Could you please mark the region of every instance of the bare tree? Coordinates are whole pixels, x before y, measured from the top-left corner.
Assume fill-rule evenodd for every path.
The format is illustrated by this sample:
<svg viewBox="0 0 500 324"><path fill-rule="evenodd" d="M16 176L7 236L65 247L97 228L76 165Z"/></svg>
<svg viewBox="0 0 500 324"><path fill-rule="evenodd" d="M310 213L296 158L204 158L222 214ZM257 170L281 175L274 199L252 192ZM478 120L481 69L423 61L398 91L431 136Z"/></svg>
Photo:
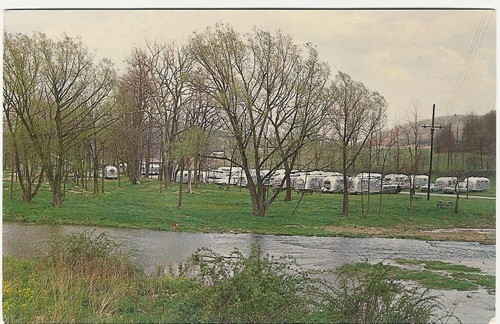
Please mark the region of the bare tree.
<svg viewBox="0 0 500 324"><path fill-rule="evenodd" d="M384 98L377 92L373 92L367 89L362 83L354 81L351 77L340 71L336 77L334 84L334 95L333 106L328 115L330 125L332 126L333 138L339 146L342 154L342 171L344 179L343 202L343 214L346 218L349 214L348 195L348 172L355 162L357 158L374 131L376 127L384 117L387 104Z"/></svg>
<svg viewBox="0 0 500 324"><path fill-rule="evenodd" d="M205 33L197 34L191 39L190 48L193 57L200 66L196 82L200 90L209 95L223 125L223 129L233 137L240 161L230 161L235 165L242 167L246 174L254 215L265 216L268 207L277 197L277 192L268 198L265 182L280 167L286 162L293 166L293 157L313 135L317 130L321 114L314 110L330 102L321 90L325 85L327 77L327 68L318 62L315 50L309 45L307 57L303 60L298 46L294 45L291 38L279 33L275 35L262 31L256 30L244 39L230 27L225 25L217 25L214 30L208 29ZM269 169L266 173L261 173L267 165Z"/></svg>
<svg viewBox="0 0 500 324"><path fill-rule="evenodd" d="M119 116L118 122L115 126L115 137L119 142L121 147L122 155L127 166L127 171L132 184L140 183L142 159L142 153L145 142L145 125L149 115L149 109L151 101L151 81L148 74L146 58L145 53L136 48L128 61L128 68L126 74L120 78L117 100Z"/></svg>
<svg viewBox="0 0 500 324"><path fill-rule="evenodd" d="M467 114L464 119L464 127L462 135L462 146L464 151L470 153L469 156L470 164L467 169L472 169L482 171L490 169L490 156L495 156L496 142L496 111L493 110L483 116L479 116L474 113Z"/></svg>
<svg viewBox="0 0 500 324"><path fill-rule="evenodd" d="M412 212L412 206L416 188L414 179L419 171L418 167L420 163L421 157L420 149L422 133L422 122L418 118L418 113L419 107L417 102L414 106L412 115L408 119L408 121L404 133L406 144L408 150L409 156L409 163L405 165L407 172L410 177L410 193L409 205L410 215Z"/></svg>
<svg viewBox="0 0 500 324"><path fill-rule="evenodd" d="M30 140L30 136L23 124L22 116L26 116L27 112L33 112L31 115L33 127L42 128L44 124L43 115L44 104L41 99L42 93L41 77L42 59L39 52L33 50L37 40L21 34L4 34L4 70L3 77L4 85L3 90L4 98L3 102L4 122L7 126L8 134L7 140L4 144L4 148L8 147L12 148L12 175L16 173L22 192L22 200L29 203L37 193L42 183L45 168Z"/></svg>
<svg viewBox="0 0 500 324"><path fill-rule="evenodd" d="M163 179L166 186L170 183L173 169L174 158L171 153L172 148L179 139L179 135L183 130L183 125L185 125L185 107L188 101L193 94L191 90L191 72L193 65L192 59L186 49L173 43L165 44L155 42L148 44L145 50L148 74L151 81L152 93L151 100L155 110L155 116L157 116L162 140L163 170Z"/></svg>
<svg viewBox="0 0 500 324"><path fill-rule="evenodd" d="M43 162L46 172L47 179L51 187L53 198L53 205L58 207L62 204L64 173L68 162L67 157L70 150L83 140L92 134L94 125L89 122L91 115L93 120L100 121L100 127L105 127L108 123L104 122L109 115L107 111L99 109L102 103L106 101L113 87L115 75L110 62L105 60L95 64L92 56L80 41L66 36L59 40L54 41L41 34L31 37L30 50L38 53L37 56L40 61L40 73L36 76L41 90L39 100L44 107L42 116L39 115L41 109L37 109L32 106L27 106L22 109L16 108L16 115L25 129L38 155ZM44 125L39 125L42 118Z"/></svg>
<svg viewBox="0 0 500 324"><path fill-rule="evenodd" d="M378 143L380 146L380 150L378 154L381 158L379 165L381 174L385 175L386 166L387 160L394 145L398 142L397 137L399 133L399 127L395 127L390 131L382 131L382 130L378 132ZM382 212L382 197L383 193L382 189L383 181L383 177L381 177L380 182L380 186L381 190L379 194L379 205L378 212L380 216Z"/></svg>

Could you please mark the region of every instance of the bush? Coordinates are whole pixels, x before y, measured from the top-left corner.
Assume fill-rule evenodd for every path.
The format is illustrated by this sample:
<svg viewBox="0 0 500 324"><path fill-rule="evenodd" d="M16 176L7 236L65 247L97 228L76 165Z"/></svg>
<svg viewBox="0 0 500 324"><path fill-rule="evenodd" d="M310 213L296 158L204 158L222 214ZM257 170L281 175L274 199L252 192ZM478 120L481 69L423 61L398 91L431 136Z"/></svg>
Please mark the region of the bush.
<svg viewBox="0 0 500 324"><path fill-rule="evenodd" d="M126 276L133 276L141 271L131 263L127 255L116 242L112 240L106 232L97 235L93 232L85 231L84 232L62 237L62 238L50 242L51 250L48 256L48 265L69 270L83 276L88 279L93 278L108 278Z"/></svg>
<svg viewBox="0 0 500 324"><path fill-rule="evenodd" d="M192 256L190 264L196 268L198 272L197 280L206 287L200 290L195 298L203 302L197 304L201 306L197 311L196 320L202 319L209 322L240 322L251 323L274 322L309 322L314 312L317 308L315 297L319 296L319 291L315 284L316 280L311 277L297 266L295 260L288 258L277 260L268 256L263 256L260 247L253 246L250 255L246 257L236 250L226 257L218 255L207 249L201 249Z"/></svg>

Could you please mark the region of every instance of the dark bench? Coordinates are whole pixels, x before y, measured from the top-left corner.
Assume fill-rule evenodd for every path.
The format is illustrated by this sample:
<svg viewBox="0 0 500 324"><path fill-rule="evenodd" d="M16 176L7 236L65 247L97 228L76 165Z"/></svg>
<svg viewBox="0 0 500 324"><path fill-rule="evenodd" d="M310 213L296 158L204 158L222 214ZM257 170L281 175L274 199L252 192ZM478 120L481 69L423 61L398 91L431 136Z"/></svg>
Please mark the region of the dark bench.
<svg viewBox="0 0 500 324"><path fill-rule="evenodd" d="M443 201L439 200L437 204L437 207L444 208L453 208L453 204L454 205L452 201Z"/></svg>
<svg viewBox="0 0 500 324"><path fill-rule="evenodd" d="M314 191L313 189L300 189L302 190L297 190L297 193L299 194L303 193L301 194L310 194L312 195Z"/></svg>

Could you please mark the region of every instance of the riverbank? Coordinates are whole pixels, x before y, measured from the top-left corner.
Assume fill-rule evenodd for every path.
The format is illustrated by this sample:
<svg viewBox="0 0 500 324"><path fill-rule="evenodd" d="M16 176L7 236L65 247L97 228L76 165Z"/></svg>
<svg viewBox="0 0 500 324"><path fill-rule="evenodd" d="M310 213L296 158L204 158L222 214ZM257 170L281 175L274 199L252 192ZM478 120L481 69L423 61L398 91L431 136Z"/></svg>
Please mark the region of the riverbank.
<svg viewBox="0 0 500 324"><path fill-rule="evenodd" d="M193 287L174 280L171 276L177 277L185 267L176 266L184 263L200 248L205 248L228 257L236 247L244 255L249 255L254 246L260 246L263 254L271 256L273 260L291 257L297 260L297 264L312 273L330 273L335 270L345 268L349 274L362 274L376 266L392 280L408 280L422 284L424 288L435 288L434 294L447 293L441 302L460 319L467 323L475 321L486 322L494 313L495 247L470 243L423 241L388 239L325 238L313 237L288 237L267 235L182 233L142 230L106 229L106 234L122 247L133 263L145 271L149 278L164 280L180 289L168 292L169 300L162 300L161 307L168 305L171 310L182 303L182 292L187 292ZM4 257L30 259L47 260L46 255L53 255L54 244L47 244L71 235L81 238L87 232L98 238L104 235L103 229L84 228L77 226L61 226L6 224L3 229L3 243ZM31 275L25 266L4 268L4 278L8 284L4 290L4 301L22 311L27 299L33 304L32 296L43 296L37 293L25 293L38 291L36 284L52 283L46 280L34 280L34 276L44 272L34 268ZM109 309L117 321L173 321L188 320L183 317L167 317L175 314L158 312L152 307L145 314L137 307L134 298L142 295L138 292L122 291L111 301L103 300L113 306ZM89 308L83 309L86 300L85 294L67 291L68 295L85 297L75 303L75 316L87 316ZM43 298L37 298L39 308L30 306L30 314L25 311L18 314L40 316L33 311L38 309L44 314L49 314ZM143 296L148 305L155 304L159 291ZM73 244L60 244L55 247L66 247L75 254L86 256ZM111 246L108 241L99 239L105 247ZM77 317L83 321L92 321L90 317ZM74 277L71 281L71 289L79 286L74 284ZM70 269L88 269L84 266ZM157 283L151 281L152 287L157 287ZM129 284L116 286L129 288ZM490 287L478 289L477 285ZM134 316L145 316L140 320ZM379 263L386 265L380 269ZM116 273L108 270L103 273ZM57 314L67 316L66 312ZM356 270L347 270L354 266ZM94 292L86 288L89 294ZM101 249L96 249L100 256ZM193 316L193 309L188 312Z"/></svg>
<svg viewBox="0 0 500 324"><path fill-rule="evenodd" d="M132 185L124 181L119 185L117 181L105 181L105 192L96 194L74 187L67 188L63 206L59 208L52 208L49 186L43 186L33 202L28 204L20 201L18 187L14 193L15 199L9 199L8 185L4 182L3 205L3 221L40 224L58 224L124 228L141 228L168 231L271 234L280 235L412 238L426 240L446 240L476 242L495 245L495 201L460 198L459 213L455 214L452 208L439 208L436 203L444 197L431 197L430 202L423 199L414 200L410 210L408 195L391 195L349 196L350 213L348 217L342 216L342 195L326 195L318 193L303 196L299 204L300 195L294 193L292 202L284 202L282 196L270 207L266 217L252 216L250 200L247 190L238 188L220 189L214 185L204 185L189 194L183 193L183 208L177 208L178 194L178 184L165 189L156 179L146 179L140 185ZM454 201L455 197L450 195L449 201ZM473 231L478 228L490 231Z"/></svg>

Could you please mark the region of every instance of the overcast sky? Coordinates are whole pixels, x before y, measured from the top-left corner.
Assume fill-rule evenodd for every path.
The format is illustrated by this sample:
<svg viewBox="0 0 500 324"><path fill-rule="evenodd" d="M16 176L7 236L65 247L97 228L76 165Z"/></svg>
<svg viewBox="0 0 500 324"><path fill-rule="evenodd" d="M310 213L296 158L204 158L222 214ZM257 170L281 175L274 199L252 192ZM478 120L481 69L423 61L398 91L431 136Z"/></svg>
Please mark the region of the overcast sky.
<svg viewBox="0 0 500 324"><path fill-rule="evenodd" d="M430 118L434 102L437 115L462 114L472 112L483 114L495 108L496 92L496 14L494 10L142 10L102 10L98 11L52 10L32 10L22 11L10 10L4 12L4 27L7 32L20 32L24 33L41 32L52 38L59 38L63 32L70 36L80 36L84 43L99 57L110 58L123 72L124 62L134 46L144 46L145 39L184 43L194 31L200 31L219 22L228 23L241 33L247 33L255 27L273 32L279 30L283 33L291 35L297 44L309 42L317 46L321 59L329 63L332 73L343 71L356 80L364 83L369 89L378 91L385 97L389 105L389 124L405 122L415 106L419 106L419 118Z"/></svg>

